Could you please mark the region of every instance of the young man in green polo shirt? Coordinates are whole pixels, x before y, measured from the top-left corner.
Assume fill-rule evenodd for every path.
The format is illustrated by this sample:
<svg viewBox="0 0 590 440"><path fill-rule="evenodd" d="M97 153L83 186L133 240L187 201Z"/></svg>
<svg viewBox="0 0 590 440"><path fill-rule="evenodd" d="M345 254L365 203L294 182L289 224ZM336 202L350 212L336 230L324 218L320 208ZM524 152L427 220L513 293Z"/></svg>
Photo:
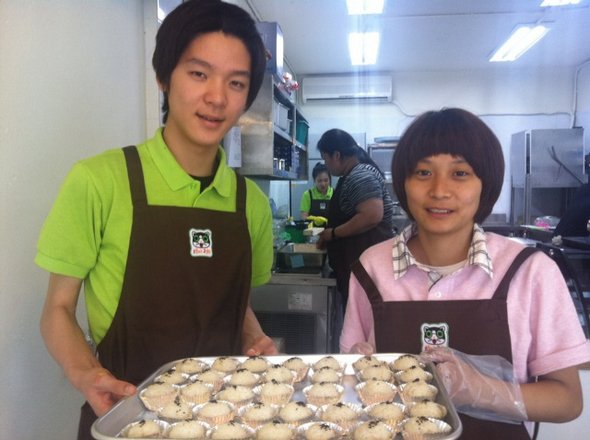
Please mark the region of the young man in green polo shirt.
<svg viewBox="0 0 590 440"><path fill-rule="evenodd" d="M92 422L111 408L117 400L136 391L135 386L163 364L179 358L199 356L276 354L276 347L262 331L249 305L250 288L268 281L273 258L271 216L267 198L254 183L236 174L227 164L219 142L256 97L265 71L265 50L253 20L241 8L215 0L196 0L183 3L164 20L158 32L153 62L159 86L164 93L164 125L153 138L136 147L112 150L76 164L66 179L40 234L36 263L51 273L40 328L49 351L88 401L82 409L79 438L89 438ZM91 350L74 315L82 282L84 286L90 332L99 357Z"/></svg>

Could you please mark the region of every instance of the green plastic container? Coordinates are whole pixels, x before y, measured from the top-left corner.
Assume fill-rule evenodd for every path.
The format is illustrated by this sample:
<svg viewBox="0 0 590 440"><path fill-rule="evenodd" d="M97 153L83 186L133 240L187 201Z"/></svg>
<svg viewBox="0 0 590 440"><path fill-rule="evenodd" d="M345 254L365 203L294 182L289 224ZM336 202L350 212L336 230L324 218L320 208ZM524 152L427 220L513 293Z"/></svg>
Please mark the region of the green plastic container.
<svg viewBox="0 0 590 440"><path fill-rule="evenodd" d="M286 225L285 230L291 237L291 241L294 243L306 243L306 238L302 232L308 227L309 222L305 221L296 221L294 225Z"/></svg>

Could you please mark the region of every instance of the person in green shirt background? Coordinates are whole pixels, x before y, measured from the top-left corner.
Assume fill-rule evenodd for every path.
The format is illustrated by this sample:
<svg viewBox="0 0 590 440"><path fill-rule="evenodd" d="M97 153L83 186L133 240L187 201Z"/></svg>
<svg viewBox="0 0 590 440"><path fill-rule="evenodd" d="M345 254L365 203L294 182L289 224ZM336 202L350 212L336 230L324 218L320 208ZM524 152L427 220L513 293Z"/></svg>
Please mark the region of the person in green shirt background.
<svg viewBox="0 0 590 440"><path fill-rule="evenodd" d="M303 220L306 220L309 216L322 217L327 218L330 200L333 194L333 189L331 186L331 175L325 164L321 163L317 163L313 169L312 174L315 184L313 188L304 193L301 200L300 209Z"/></svg>

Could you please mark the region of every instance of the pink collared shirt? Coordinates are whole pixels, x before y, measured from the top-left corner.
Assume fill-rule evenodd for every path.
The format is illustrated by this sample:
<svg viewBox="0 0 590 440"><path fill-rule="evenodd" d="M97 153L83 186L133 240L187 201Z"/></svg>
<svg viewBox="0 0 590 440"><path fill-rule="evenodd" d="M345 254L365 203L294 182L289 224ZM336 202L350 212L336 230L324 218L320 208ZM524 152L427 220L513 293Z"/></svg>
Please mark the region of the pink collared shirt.
<svg viewBox="0 0 590 440"><path fill-rule="evenodd" d="M529 378L590 361L590 344L583 332L567 286L556 264L547 256L540 252L528 259L516 274L511 284L508 299L508 314L514 371L518 382L526 382ZM398 279L394 278L392 251L399 237L382 242L366 250L360 259L385 301L433 301L490 299L513 260L524 246L494 233L485 233L486 248L493 264L493 277L479 265L472 264L439 280L429 289L431 283L427 272L413 264ZM342 353L348 353L356 342L368 342L374 346L375 339L372 310L365 292L354 275L351 275L349 297L340 344Z"/></svg>

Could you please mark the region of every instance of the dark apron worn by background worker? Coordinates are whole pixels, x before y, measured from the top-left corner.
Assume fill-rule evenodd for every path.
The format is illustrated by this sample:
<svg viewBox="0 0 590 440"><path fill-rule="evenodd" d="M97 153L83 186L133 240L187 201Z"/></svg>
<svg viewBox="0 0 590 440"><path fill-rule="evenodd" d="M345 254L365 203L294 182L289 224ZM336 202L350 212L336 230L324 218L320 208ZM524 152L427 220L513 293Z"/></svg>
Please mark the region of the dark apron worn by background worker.
<svg viewBox="0 0 590 440"><path fill-rule="evenodd" d="M538 249L526 247L516 258L500 283L492 298L488 300L413 301L384 301L372 280L360 262L356 262L351 269L367 294L372 306L377 352L411 353L418 354L422 351L422 324L448 323L448 346L464 353L475 355L498 355L512 362L511 342L508 323L507 298L510 283L515 273L526 259ZM520 440L531 440L524 424L511 424L479 420L460 413L463 429L462 439L495 440L501 439Z"/></svg>
<svg viewBox="0 0 590 440"><path fill-rule="evenodd" d="M338 290L342 296L343 306L345 309L347 303L350 272L350 265L359 258L362 253L368 248L373 245L393 237L392 226L383 221L373 228L360 234L348 237L339 238L327 243L327 251L329 264L335 274ZM348 175L340 178L334 191L329 208L328 223L328 228L335 228L349 221L352 218L341 210L341 197L342 187Z"/></svg>
<svg viewBox="0 0 590 440"><path fill-rule="evenodd" d="M101 364L117 378L137 385L165 363L178 359L194 356L237 355L241 353L241 334L251 283L251 244L245 211L246 199L246 184L243 176L237 175L236 212L224 212L198 208L148 205L140 158L135 147L126 147L124 151L128 170L133 208L133 221L126 268L120 301L111 326L97 348ZM87 402L82 410L78 439L91 439L90 428L96 417Z"/></svg>
<svg viewBox="0 0 590 440"><path fill-rule="evenodd" d="M310 188L309 192L311 205L310 204L310 209L308 214L312 216L317 216L321 217L328 218L329 212L330 199L313 199L313 192Z"/></svg>

